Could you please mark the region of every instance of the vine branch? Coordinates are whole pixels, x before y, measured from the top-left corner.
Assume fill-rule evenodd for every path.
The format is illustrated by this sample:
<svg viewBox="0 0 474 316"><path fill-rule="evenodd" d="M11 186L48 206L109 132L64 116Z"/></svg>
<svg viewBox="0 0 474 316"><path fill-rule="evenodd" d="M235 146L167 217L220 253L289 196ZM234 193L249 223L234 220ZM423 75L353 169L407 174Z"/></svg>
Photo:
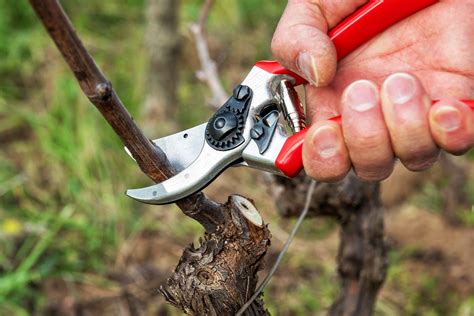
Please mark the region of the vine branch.
<svg viewBox="0 0 474 316"><path fill-rule="evenodd" d="M57 0L29 0L31 5L74 74L83 92L96 107L125 145L129 150L142 171L151 179L156 182L160 182L172 176L174 171L162 150L151 142L142 132L136 124L107 79L96 64L78 36L65 12ZM214 231L223 220L221 209L221 205L210 200L200 191L194 195L178 201L177 204L185 214L200 222L208 232Z"/></svg>

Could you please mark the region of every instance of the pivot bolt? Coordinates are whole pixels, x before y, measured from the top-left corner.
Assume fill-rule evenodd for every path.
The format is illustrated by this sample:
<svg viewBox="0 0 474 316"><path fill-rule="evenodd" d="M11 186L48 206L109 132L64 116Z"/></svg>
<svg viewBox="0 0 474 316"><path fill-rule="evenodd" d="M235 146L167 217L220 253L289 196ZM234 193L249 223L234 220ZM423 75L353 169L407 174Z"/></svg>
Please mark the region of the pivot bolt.
<svg viewBox="0 0 474 316"><path fill-rule="evenodd" d="M237 128L238 122L236 115L230 112L224 112L219 115L215 117L209 126L209 133L215 140L220 141L222 140L230 134Z"/></svg>

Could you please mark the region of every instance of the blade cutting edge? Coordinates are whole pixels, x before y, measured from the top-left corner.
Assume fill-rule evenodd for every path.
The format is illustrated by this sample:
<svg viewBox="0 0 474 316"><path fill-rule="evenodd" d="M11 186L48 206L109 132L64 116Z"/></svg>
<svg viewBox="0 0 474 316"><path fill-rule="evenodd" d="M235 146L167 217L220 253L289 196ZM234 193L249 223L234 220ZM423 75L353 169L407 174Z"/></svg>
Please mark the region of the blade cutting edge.
<svg viewBox="0 0 474 316"><path fill-rule="evenodd" d="M157 184L144 188L127 190L126 195L141 202L149 204L166 204L171 203L197 192L206 186L231 163L240 158L242 149L238 147L233 150L227 151L217 151L213 149L205 143L202 151L198 158L188 167L171 178Z"/></svg>

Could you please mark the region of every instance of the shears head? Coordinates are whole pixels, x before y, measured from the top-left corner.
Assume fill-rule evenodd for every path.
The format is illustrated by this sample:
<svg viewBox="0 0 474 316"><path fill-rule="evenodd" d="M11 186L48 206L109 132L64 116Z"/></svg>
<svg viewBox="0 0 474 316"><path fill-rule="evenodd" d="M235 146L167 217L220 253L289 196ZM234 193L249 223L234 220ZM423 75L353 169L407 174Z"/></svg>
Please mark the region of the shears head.
<svg viewBox="0 0 474 316"><path fill-rule="evenodd" d="M285 126L280 123L285 122L294 133L305 127L304 110L293 87L306 81L302 78L281 66L276 62L261 61L255 65L239 86L235 87L232 95L222 107L218 109L208 122L187 130L152 141L165 152L170 162L178 171L176 175L160 183L144 188L127 190L126 194L139 201L150 204L165 204L174 202L201 190L223 171L230 166L247 166L281 175L285 175L276 162L288 138Z"/></svg>

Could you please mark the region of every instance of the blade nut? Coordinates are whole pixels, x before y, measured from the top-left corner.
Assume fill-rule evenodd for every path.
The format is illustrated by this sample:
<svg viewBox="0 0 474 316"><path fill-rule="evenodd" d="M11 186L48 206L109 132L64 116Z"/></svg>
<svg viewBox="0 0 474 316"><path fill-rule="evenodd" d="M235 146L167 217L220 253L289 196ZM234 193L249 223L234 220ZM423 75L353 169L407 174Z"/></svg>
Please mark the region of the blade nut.
<svg viewBox="0 0 474 316"><path fill-rule="evenodd" d="M261 138L264 134L264 130L262 126L255 126L251 129L250 134L250 135L252 139L257 139Z"/></svg>

